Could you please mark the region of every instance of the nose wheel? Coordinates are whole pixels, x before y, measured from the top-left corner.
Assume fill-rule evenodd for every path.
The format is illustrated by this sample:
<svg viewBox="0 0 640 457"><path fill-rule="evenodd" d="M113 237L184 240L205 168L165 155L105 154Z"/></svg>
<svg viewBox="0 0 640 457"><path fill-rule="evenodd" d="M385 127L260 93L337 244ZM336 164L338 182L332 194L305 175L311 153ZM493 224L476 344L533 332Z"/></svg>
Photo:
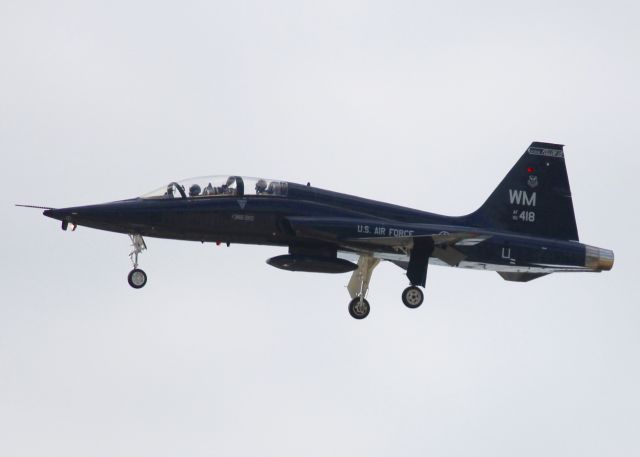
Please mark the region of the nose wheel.
<svg viewBox="0 0 640 457"><path fill-rule="evenodd" d="M132 242L133 249L129 256L133 264L133 268L128 275L128 283L132 288L139 289L145 286L147 282L147 275L143 270L138 268L138 255L143 251L147 249L145 242L141 235L136 234L134 235L129 235Z"/></svg>
<svg viewBox="0 0 640 457"><path fill-rule="evenodd" d="M402 296L402 300L405 306L412 309L418 308L422 304L424 300L424 294L421 289L416 286L409 286L403 291Z"/></svg>
<svg viewBox="0 0 640 457"><path fill-rule="evenodd" d="M128 282L130 286L136 289L143 288L146 284L147 280L147 276L145 272L141 269L135 268L129 273L128 278Z"/></svg>

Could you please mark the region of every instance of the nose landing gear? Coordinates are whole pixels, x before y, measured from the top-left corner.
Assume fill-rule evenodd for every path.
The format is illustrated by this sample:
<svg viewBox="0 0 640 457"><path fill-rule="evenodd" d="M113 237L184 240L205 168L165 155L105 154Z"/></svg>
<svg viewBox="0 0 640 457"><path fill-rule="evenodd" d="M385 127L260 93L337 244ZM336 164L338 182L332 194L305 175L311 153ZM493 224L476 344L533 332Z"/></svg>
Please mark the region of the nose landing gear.
<svg viewBox="0 0 640 457"><path fill-rule="evenodd" d="M139 269L133 269L128 276L128 282L130 286L136 289L142 288L146 285L147 279L147 275L143 270Z"/></svg>
<svg viewBox="0 0 640 457"><path fill-rule="evenodd" d="M133 235L129 235L132 242L133 249L129 256L133 264L133 268L128 275L128 282L130 286L136 289L139 289L145 286L147 282L147 275L143 270L138 268L138 255L143 251L147 249L146 245L142 236L138 234Z"/></svg>

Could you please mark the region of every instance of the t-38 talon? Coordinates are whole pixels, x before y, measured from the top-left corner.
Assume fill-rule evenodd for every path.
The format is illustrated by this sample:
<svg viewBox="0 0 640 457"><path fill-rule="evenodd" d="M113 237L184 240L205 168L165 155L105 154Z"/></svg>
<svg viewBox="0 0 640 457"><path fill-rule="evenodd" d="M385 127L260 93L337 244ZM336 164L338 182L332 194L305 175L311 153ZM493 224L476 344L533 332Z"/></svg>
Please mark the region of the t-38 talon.
<svg viewBox="0 0 640 457"><path fill-rule="evenodd" d="M138 198L102 204L57 209L42 207L44 215L62 221L62 228L83 226L126 234L131 237L133 268L128 277L129 284L136 289L144 287L148 277L138 266L138 256L146 247L143 237L151 237L206 242L269 245L287 247L289 253L266 260L268 264L284 270L326 273L353 273L347 287L351 298L348 311L356 319L366 318L371 308L366 298L372 273L380 261L389 261L406 270L409 285L402 293L402 301L408 308L418 308L423 302L429 264L494 271L508 281L526 282L554 272L599 272L612 269L614 261L613 251L579 243L576 223L562 145L534 142L480 208L469 215L457 217L444 216L284 181L231 176L203 177L171 183ZM358 255L357 264L346 259Z"/></svg>

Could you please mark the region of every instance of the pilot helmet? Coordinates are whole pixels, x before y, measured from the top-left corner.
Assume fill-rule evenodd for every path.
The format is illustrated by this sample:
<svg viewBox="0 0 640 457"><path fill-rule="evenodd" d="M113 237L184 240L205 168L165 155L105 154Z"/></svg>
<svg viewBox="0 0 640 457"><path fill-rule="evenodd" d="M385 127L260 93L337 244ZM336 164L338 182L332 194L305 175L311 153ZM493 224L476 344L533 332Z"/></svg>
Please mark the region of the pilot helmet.
<svg viewBox="0 0 640 457"><path fill-rule="evenodd" d="M267 182L263 179L259 179L257 182L255 187L256 191L256 192L261 193L265 192L267 188Z"/></svg>
<svg viewBox="0 0 640 457"><path fill-rule="evenodd" d="M191 197L200 195L201 191L201 187L197 184L194 184L190 186L189 190L189 194Z"/></svg>

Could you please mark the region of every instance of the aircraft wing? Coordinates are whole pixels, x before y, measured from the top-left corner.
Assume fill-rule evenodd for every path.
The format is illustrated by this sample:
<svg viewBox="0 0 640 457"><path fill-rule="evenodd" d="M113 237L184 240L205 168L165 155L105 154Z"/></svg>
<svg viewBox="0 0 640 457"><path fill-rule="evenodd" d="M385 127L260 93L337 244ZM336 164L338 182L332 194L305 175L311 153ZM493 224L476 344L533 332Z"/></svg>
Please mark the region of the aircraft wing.
<svg viewBox="0 0 640 457"><path fill-rule="evenodd" d="M426 235L418 235L411 237L360 238L347 241L350 243L355 243L358 245L366 244L368 245L389 247L395 250L402 250L407 251L412 248L417 238L428 237L432 238L435 246L433 251L432 256L441 260L451 266L455 266L465 259L465 254L455 247L460 246L466 246L478 244L483 241L489 238L489 236L480 236L479 234L468 232L456 232L458 233Z"/></svg>
<svg viewBox="0 0 640 457"><path fill-rule="evenodd" d="M441 233L439 232L435 234L418 234L410 236L406 236L396 237L392 236L380 237L359 237L351 238L346 241L365 243L378 246L412 248L414 243L415 238L426 237L432 238L436 246L444 244L450 245L467 246L478 244L491 236L472 232L467 232Z"/></svg>
<svg viewBox="0 0 640 457"><path fill-rule="evenodd" d="M364 220L344 218L290 217L287 221L297 236L328 242L355 252L368 254L378 252L384 252L408 254L413 247L417 238L429 237L433 240L435 247L432 256L440 259L450 265L457 265L466 256L455 247L476 245L488 239L490 235L471 230L462 230L458 227L429 224L419 224L380 220Z"/></svg>

